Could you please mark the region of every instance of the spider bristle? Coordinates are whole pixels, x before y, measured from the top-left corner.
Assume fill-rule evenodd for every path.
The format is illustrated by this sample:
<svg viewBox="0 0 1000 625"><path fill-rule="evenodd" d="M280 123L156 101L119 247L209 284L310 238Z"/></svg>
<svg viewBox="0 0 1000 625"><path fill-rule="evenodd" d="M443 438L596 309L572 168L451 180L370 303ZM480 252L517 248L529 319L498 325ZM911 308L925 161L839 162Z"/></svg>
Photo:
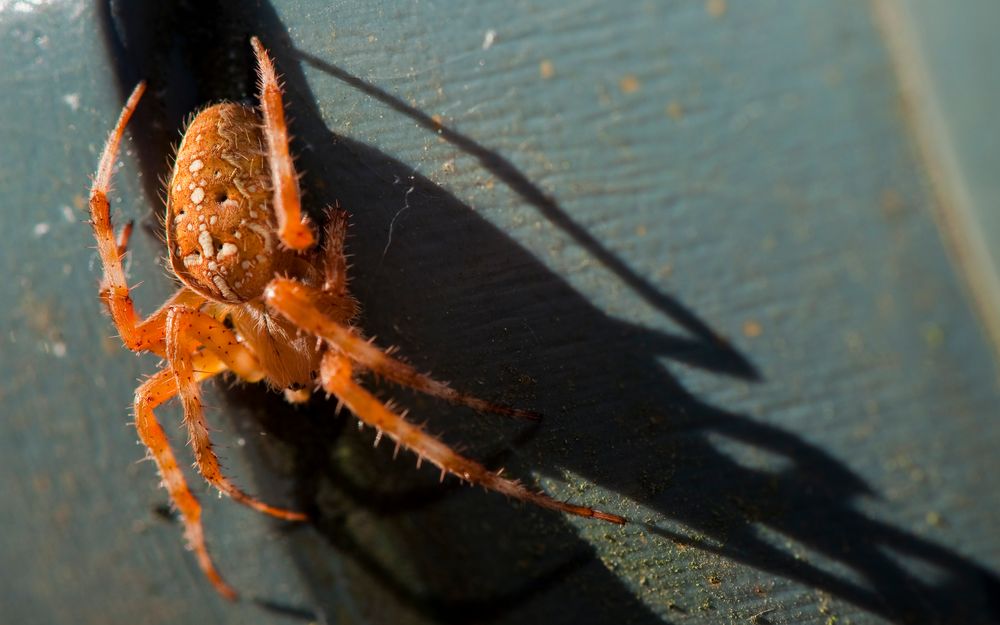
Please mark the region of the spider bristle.
<svg viewBox="0 0 1000 625"><path fill-rule="evenodd" d="M397 457L400 449L401 444L397 439L395 442L395 447L393 453L393 459L394 461Z"/></svg>
<svg viewBox="0 0 1000 625"><path fill-rule="evenodd" d="M377 429L377 431L374 439L373 448L377 448L382 439L383 435L383 431L381 429Z"/></svg>
<svg viewBox="0 0 1000 625"><path fill-rule="evenodd" d="M190 112L186 117L181 126L180 136L182 141L187 132L188 128L197 116L199 114L207 107L201 107ZM179 145L179 141L175 148L175 152Z"/></svg>

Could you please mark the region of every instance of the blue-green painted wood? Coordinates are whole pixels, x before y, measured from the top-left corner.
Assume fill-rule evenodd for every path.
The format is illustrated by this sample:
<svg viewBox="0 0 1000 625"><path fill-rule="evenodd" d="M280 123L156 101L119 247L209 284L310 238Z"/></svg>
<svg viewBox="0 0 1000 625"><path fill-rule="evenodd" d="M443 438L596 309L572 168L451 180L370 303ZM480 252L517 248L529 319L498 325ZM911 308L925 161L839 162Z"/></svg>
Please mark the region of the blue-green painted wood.
<svg viewBox="0 0 1000 625"><path fill-rule="evenodd" d="M0 615L22 623L325 622L677 623L988 622L997 618L999 496L987 478L997 472L997 364L935 230L930 189L904 117L889 57L865 3L709 2L342 2L165 5L0 2L3 55L0 258L10 294L0 309L2 428ZM525 508L412 469L323 403L293 410L260 389L216 387L209 398L228 468L249 490L309 509L316 522L296 530L205 494L207 532L218 563L234 584L259 601L230 605L215 596L181 546L179 529L156 510L166 502L127 422L132 387L157 364L121 351L94 295L98 270L84 218L85 188L122 97L141 75L152 81L115 185L116 216L140 220L130 266L141 308L151 310L172 288L159 265L152 197L180 120L202 102L251 92L248 33L260 34L285 72L308 200L314 208L335 200L353 212L354 290L365 306L363 327L425 369L478 393L545 412L539 428L475 416L381 386L448 440L561 496L622 512L636 522L622 529Z"/></svg>

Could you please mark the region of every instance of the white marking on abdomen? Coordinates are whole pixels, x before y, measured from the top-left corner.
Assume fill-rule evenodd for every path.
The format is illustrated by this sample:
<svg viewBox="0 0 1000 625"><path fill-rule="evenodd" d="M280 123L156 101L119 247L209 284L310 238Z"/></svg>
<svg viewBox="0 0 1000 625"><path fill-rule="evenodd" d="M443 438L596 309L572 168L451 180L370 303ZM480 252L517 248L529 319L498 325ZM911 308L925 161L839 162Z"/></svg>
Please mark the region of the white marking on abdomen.
<svg viewBox="0 0 1000 625"><path fill-rule="evenodd" d="M226 299L234 300L238 299L237 295L233 292L223 277L219 275L215 275L211 278L213 283L223 295Z"/></svg>
<svg viewBox="0 0 1000 625"><path fill-rule="evenodd" d="M211 234L204 230L203 229L198 238L199 243L201 246L205 257L212 257L215 253Z"/></svg>
<svg viewBox="0 0 1000 625"><path fill-rule="evenodd" d="M222 244L222 246L216 258L221 259L237 254L238 250L237 246L231 243L227 242Z"/></svg>

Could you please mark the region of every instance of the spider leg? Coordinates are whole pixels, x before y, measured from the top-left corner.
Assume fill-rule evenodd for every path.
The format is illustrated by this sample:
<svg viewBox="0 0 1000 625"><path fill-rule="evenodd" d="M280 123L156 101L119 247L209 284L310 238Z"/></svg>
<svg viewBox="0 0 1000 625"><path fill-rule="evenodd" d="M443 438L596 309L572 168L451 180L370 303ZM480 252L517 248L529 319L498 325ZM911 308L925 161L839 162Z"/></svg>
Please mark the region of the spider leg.
<svg viewBox="0 0 1000 625"><path fill-rule="evenodd" d="M119 232L116 240L116 244L119 257L123 257L128 249L128 244L131 238L134 224L132 221L128 221Z"/></svg>
<svg viewBox="0 0 1000 625"><path fill-rule="evenodd" d="M419 372L411 366L393 358L346 326L336 322L322 312L316 302L323 302L324 292L290 279L274 278L265 290L264 297L268 305L303 329L324 339L356 363L390 380L418 391L454 403L467 406L479 411L490 412L512 417L539 420L541 415L533 411L518 409L490 402L459 392L448 385Z"/></svg>
<svg viewBox="0 0 1000 625"><path fill-rule="evenodd" d="M348 267L345 245L348 222L348 212L330 206L326 210L326 219L323 235L322 248L317 255L318 264L321 270L322 281L320 285L321 299L319 303L328 318L332 318L342 323L348 323L358 315L359 307L357 300L348 291Z"/></svg>
<svg viewBox="0 0 1000 625"><path fill-rule="evenodd" d="M388 436L399 445L406 448L440 468L444 477L445 472L454 474L462 480L546 508L584 517L591 517L617 524L626 524L626 519L620 516L557 500L543 493L531 491L519 482L501 477L497 472L490 471L480 464L457 453L445 444L394 412L354 381L351 361L343 354L329 350L322 358L320 374L323 387L341 401L362 421Z"/></svg>
<svg viewBox="0 0 1000 625"><path fill-rule="evenodd" d="M278 223L278 234L281 241L291 249L303 252L315 243L313 232L302 215L298 179L289 148L289 140L283 108L281 87L278 82L274 66L266 50L257 37L251 37L251 43L257 59L260 91L259 95L274 193L273 203Z"/></svg>
<svg viewBox="0 0 1000 625"><path fill-rule="evenodd" d="M207 550L201 520L201 506L190 490L170 446L169 441L154 412L155 408L178 393L173 372L163 368L136 389L134 401L135 425L141 441L147 448L157 467L171 500L180 513L185 529L185 535L191 548L195 553L199 566L218 592L228 599L235 599L238 593L223 580L215 567ZM197 379L202 380L223 371L226 367L217 359L199 358Z"/></svg>
<svg viewBox="0 0 1000 625"><path fill-rule="evenodd" d="M223 324L208 314L187 307L177 306L169 310L165 326L168 363L175 376L177 389L182 401L184 416L199 472L211 485L238 502L263 513L286 520L305 520L306 516L302 513L271 506L260 501L241 490L223 475L219 460L213 449L204 415L199 384L193 362L199 342L209 352L224 362L226 366L242 378L249 381L260 381L264 376L253 353Z"/></svg>
<svg viewBox="0 0 1000 625"><path fill-rule="evenodd" d="M128 99L105 145L90 193L89 201L92 225L103 269L100 291L100 297L107 307L126 347L136 352L148 350L163 356L163 326L166 308L170 305L180 303L195 306L205 300L188 289L181 289L160 309L145 320L140 318L131 299L122 262L131 230L128 224L116 238L110 215L108 195L115 161L125 128L145 89L145 84L140 82Z"/></svg>
<svg viewBox="0 0 1000 625"><path fill-rule="evenodd" d="M348 277L347 273L348 269L345 247L348 221L348 215L346 211L336 208L327 208L327 222L325 227L322 259L323 263L324 280L322 290L329 295L346 298L350 298L351 306L357 306L347 291Z"/></svg>
<svg viewBox="0 0 1000 625"><path fill-rule="evenodd" d="M168 310L175 306L182 306L196 308L206 301L203 297L186 287L182 287L177 291L159 308L145 319L138 320L136 324L130 327L124 328L116 323L121 337L127 348L137 352L149 351L163 357L165 352L164 328ZM108 290L102 285L99 296L114 318L114 310ZM132 343L124 337L133 336Z"/></svg>

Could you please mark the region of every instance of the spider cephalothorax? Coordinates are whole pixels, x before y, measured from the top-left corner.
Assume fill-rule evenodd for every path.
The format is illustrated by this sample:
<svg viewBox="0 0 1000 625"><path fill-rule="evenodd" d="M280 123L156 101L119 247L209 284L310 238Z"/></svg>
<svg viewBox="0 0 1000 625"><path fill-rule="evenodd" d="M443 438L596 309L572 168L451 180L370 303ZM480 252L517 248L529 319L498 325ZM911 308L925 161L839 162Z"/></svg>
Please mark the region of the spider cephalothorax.
<svg viewBox="0 0 1000 625"><path fill-rule="evenodd" d="M208 434L200 397L199 382L227 371L249 382L264 381L293 401L305 401L314 387L335 396L363 422L376 429L376 441L385 436L461 480L548 508L622 524L625 518L550 498L458 454L370 394L355 379L354 370L368 370L404 386L479 410L524 418L537 418L537 414L476 399L422 374L363 339L352 323L358 307L348 292L344 241L347 215L331 208L320 237L301 212L298 183L289 150L280 89L272 62L257 38L251 39L260 74L260 109L224 102L201 111L188 126L177 153L168 192L166 223L169 264L183 286L158 310L144 320L139 317L130 298L122 264L130 229L115 237L107 196L114 161L127 123L145 89L143 82L135 88L105 146L90 195L91 218L104 270L100 293L128 349L158 353L168 364L140 386L135 393L135 423L140 439L157 465L203 571L222 595L233 599L237 593L223 581L208 555L202 530L200 505L191 493L153 409L175 395L180 397L199 472L219 491L255 509L288 520L305 520L304 514L267 505L238 489L223 475Z"/></svg>

